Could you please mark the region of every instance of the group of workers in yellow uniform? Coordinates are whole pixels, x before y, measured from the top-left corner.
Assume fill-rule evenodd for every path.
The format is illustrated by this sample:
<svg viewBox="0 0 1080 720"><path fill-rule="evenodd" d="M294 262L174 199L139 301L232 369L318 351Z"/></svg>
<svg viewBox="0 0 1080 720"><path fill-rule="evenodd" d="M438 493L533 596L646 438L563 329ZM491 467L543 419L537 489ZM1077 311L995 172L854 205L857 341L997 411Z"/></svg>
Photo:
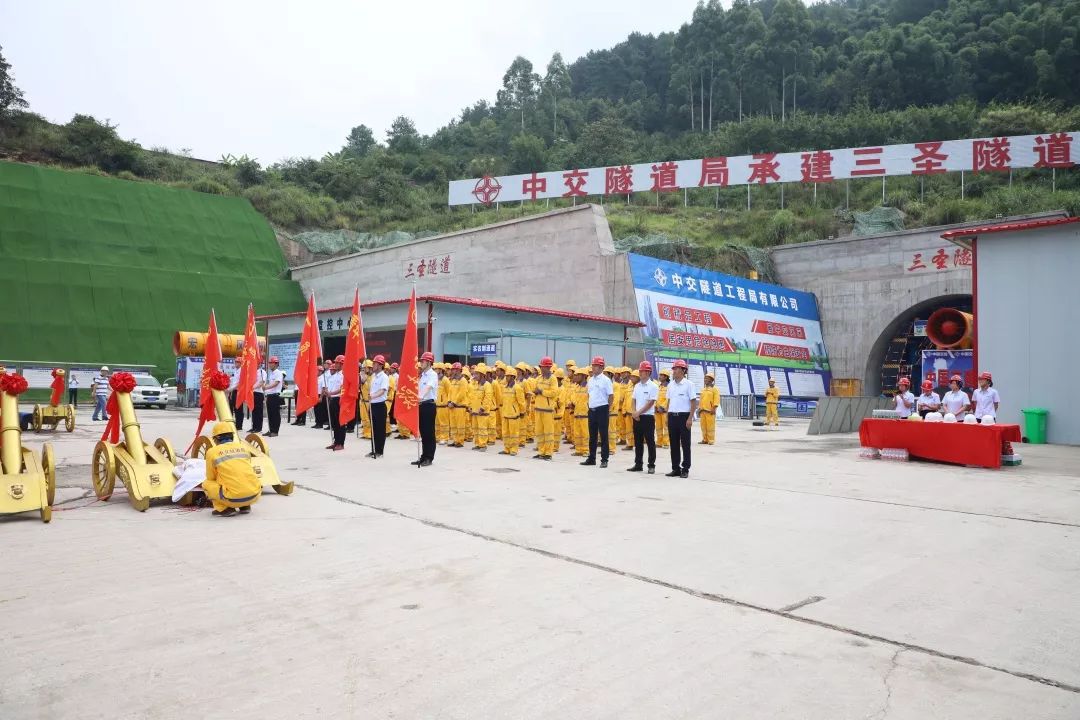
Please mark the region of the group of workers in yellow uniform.
<svg viewBox="0 0 1080 720"><path fill-rule="evenodd" d="M578 367L574 360L567 360L565 368L556 367L550 358L543 358L537 367L521 362L511 365L498 361L493 365L479 364L471 368L460 363L433 363L439 379L436 403L436 441L441 445L459 448L471 443L473 450L482 451L501 442L500 454L515 455L528 444L536 442L535 459L550 460L561 444L572 445L574 456L588 456L588 366ZM640 373L630 367L609 367L603 369L612 381L614 390L609 419L609 451L613 453L618 445L633 451L633 390ZM720 401L719 391L710 372L698 401L703 437L699 444L713 444L715 440L715 420ZM669 447L666 388L671 379L671 371L664 369L658 372L659 391L656 406L656 445L661 448Z"/></svg>

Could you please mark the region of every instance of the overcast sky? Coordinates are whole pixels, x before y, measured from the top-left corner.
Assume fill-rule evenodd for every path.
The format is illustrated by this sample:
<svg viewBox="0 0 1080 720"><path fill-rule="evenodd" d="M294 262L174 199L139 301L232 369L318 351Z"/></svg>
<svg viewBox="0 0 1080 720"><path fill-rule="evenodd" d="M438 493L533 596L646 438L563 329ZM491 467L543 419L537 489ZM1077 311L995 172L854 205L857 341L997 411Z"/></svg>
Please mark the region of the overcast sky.
<svg viewBox="0 0 1080 720"><path fill-rule="evenodd" d="M690 19L696 0L549 0L540 3L484 0L306 0L191 0L182 3L159 0L0 0L0 45L32 110L55 122L65 123L77 112L118 123L120 134L147 147L189 148L194 156L216 160L226 153L250 155L267 164L286 157L315 156L340 149L351 127L366 123L382 141L393 117L403 114L412 117L423 134L431 133L478 99L494 100L504 72L516 55L528 57L540 73L555 50L570 62L589 50L609 48L633 31L652 33L674 30Z"/></svg>

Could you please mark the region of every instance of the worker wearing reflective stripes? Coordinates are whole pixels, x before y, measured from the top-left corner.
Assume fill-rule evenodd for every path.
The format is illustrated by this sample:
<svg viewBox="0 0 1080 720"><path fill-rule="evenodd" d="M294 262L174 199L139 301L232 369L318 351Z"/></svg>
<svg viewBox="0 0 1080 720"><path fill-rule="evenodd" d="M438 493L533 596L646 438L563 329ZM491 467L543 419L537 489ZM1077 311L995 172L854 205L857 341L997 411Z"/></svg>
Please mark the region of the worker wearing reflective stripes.
<svg viewBox="0 0 1080 720"><path fill-rule="evenodd" d="M635 442L633 425L634 399L634 390L639 380L639 371L623 367L624 375L627 379L624 383L621 425L626 446L623 450L633 450Z"/></svg>
<svg viewBox="0 0 1080 720"><path fill-rule="evenodd" d="M608 430L609 448L609 453L614 453L619 438L621 411L621 397L619 389L620 385L615 380L617 376L617 368L613 367L604 367L604 372L612 382L613 390L613 399L609 409L609 426Z"/></svg>
<svg viewBox="0 0 1080 720"><path fill-rule="evenodd" d="M574 369L574 377L575 383L572 396L573 408L573 439L576 456L587 457L589 453L589 432L588 427L589 395L587 381L589 372L586 367Z"/></svg>
<svg viewBox="0 0 1080 720"><path fill-rule="evenodd" d="M450 389L450 381L447 375L449 365L445 363L436 363L434 366L439 378L436 402L436 439L439 444L446 444L450 438L450 414L447 406Z"/></svg>
<svg viewBox="0 0 1080 720"><path fill-rule="evenodd" d="M669 448L669 436L667 424L667 389L671 376L670 370L664 369L659 371L658 376L658 380L659 388L657 401L655 406L656 410L656 444L658 448Z"/></svg>
<svg viewBox="0 0 1080 720"><path fill-rule="evenodd" d="M262 491L261 482L255 472L251 462L251 454L246 444L237 439L232 422L217 422L213 429L212 440L214 445L208 449L205 456L206 472L203 488L214 508L213 515L227 517L235 514L238 507L243 515L250 511L250 506L259 500Z"/></svg>
<svg viewBox="0 0 1080 720"><path fill-rule="evenodd" d="M518 369L509 366L505 370L504 380L505 386L501 392L502 405L501 410L501 417L504 424L503 437L504 449L499 453L516 457L521 445L521 417L526 405L524 386L517 384Z"/></svg>
<svg viewBox="0 0 1080 720"><path fill-rule="evenodd" d="M719 390L715 385L715 380L712 373L704 374L705 386L700 393L698 410L702 433L702 439L699 444L714 444L715 440L716 414L719 403Z"/></svg>
<svg viewBox="0 0 1080 720"><path fill-rule="evenodd" d="M779 426L779 416L778 411L780 399L780 390L776 386L776 380L773 378L769 378L769 386L766 390L765 394L766 414L766 426Z"/></svg>
<svg viewBox="0 0 1080 720"><path fill-rule="evenodd" d="M451 369L451 378L449 386L448 407L450 414L450 435L451 445L455 447L463 447L468 433L469 427L468 403L469 399L469 383L462 375L462 367L460 363L454 363Z"/></svg>
<svg viewBox="0 0 1080 720"><path fill-rule="evenodd" d="M558 448L554 416L558 400L559 391L558 380L552 372L553 362L550 357L545 357L540 361L541 376L534 380L532 395L534 414L534 427L537 444L537 453L533 459L551 460L554 453Z"/></svg>

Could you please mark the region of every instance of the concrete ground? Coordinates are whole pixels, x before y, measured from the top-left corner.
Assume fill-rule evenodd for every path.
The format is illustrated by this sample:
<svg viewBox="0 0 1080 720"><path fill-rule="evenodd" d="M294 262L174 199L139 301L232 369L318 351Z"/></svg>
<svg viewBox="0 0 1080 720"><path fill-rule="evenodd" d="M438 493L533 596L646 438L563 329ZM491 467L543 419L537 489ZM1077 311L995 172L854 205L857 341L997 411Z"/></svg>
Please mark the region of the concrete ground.
<svg viewBox="0 0 1080 720"><path fill-rule="evenodd" d="M329 453L327 433L288 426L270 443L279 472L299 486L293 496L265 495L250 517L223 519L165 504L138 514L120 492L104 504L89 492L90 452L103 426L82 413L76 433L54 435L60 486L53 523L45 526L33 515L0 517L0 718L34 718L752 718L1080 719L1080 448L1023 446L1024 466L993 471L930 464L859 460L854 436L807 437L803 422L765 433L739 421L722 422L716 447L696 446L689 480L626 473L632 453L620 450L607 470L580 467L564 448L552 463L441 447L433 467L417 470L413 442L390 439L384 459L364 459L365 443L350 438L346 452ZM196 424L192 411L140 411L144 435L186 445ZM25 445L39 449L44 436L25 435Z"/></svg>

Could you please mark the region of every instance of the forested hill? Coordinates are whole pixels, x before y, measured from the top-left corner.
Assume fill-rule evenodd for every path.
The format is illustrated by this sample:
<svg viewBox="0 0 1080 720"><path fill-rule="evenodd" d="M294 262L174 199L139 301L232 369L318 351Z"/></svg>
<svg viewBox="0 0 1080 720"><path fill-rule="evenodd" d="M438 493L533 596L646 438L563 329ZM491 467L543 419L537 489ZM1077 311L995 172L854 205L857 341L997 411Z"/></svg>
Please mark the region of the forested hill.
<svg viewBox="0 0 1080 720"><path fill-rule="evenodd" d="M418 133L405 108L382 140L361 123L322 158L285 158L265 167L241 154L210 166L122 141L117 129L80 114L64 125L51 125L19 104L20 95L0 57L0 156L18 160L55 163L132 179L169 183L206 192L243 195L280 227L345 228L355 230L446 230L488 220L484 215L446 208L446 181L461 177L767 151L782 151L1080 129L1080 0L1025 2L1009 0L840 0L807 5L797 0L737 0L727 9L715 0L700 5L676 33L634 34L611 49L596 50L569 63L559 56L513 60L491 102L480 99L429 136ZM945 179L917 191L900 182L886 202L903 208L915 223L1036 205L1076 207L1075 195L1051 199L1036 179L1022 186L1035 194L1003 201L993 194L1006 192L989 179L971 188L962 202ZM863 193L853 185L852 203L880 204L880 190ZM1075 171L1058 177L1057 188L1071 193L1080 184ZM637 228L615 227L628 232L653 229L635 214ZM802 228L807 233L830 231L828 222ZM747 233L729 224L725 229L738 239ZM788 209L805 199L789 192ZM679 233L678 223L665 223L659 229ZM765 195L761 209L779 210ZM746 232L765 225L755 218Z"/></svg>

